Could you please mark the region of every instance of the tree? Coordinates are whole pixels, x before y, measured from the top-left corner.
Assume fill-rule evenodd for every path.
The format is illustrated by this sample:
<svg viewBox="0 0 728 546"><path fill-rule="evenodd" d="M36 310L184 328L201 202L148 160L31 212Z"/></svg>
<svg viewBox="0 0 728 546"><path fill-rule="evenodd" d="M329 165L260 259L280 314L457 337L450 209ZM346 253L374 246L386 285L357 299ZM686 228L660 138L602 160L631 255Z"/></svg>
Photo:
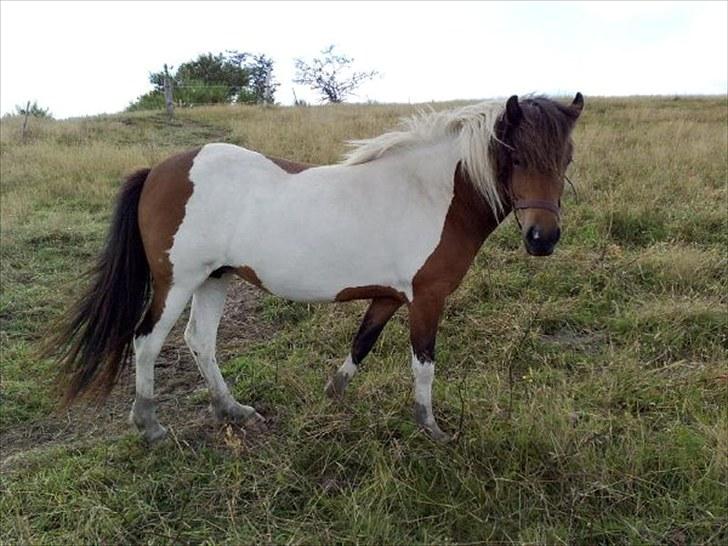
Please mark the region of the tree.
<svg viewBox="0 0 728 546"><path fill-rule="evenodd" d="M293 81L299 84L306 85L320 93L324 100L334 103L343 102L349 96L362 84L378 75L378 71L352 72L352 65L354 59L334 52L335 45L331 45L321 51L322 57L314 58L310 63L300 58L295 60L296 76Z"/></svg>
<svg viewBox="0 0 728 546"><path fill-rule="evenodd" d="M273 61L264 55L258 55L235 51L215 54L210 53L199 55L196 59L184 63L168 75L172 78L175 103L181 106L214 103L273 103L275 90L278 84L273 83ZM155 89L141 96L128 107L128 111L164 108L164 85L165 71L151 73L149 79Z"/></svg>
<svg viewBox="0 0 728 546"><path fill-rule="evenodd" d="M209 53L199 55L197 59L183 63L177 69L175 73L171 74L175 91L187 88L218 87L221 91L211 96L206 96L216 102L232 102L236 100L244 89L248 86L250 79L250 72L243 64L248 54L235 51L215 54ZM163 93L165 73L162 71L150 74L150 82L155 86L155 90Z"/></svg>
<svg viewBox="0 0 728 546"><path fill-rule="evenodd" d="M36 100L25 107L18 105L15 106L15 114L25 116L26 114L38 118L42 118L53 119L52 113L50 112L49 108L44 108L38 105Z"/></svg>
<svg viewBox="0 0 728 546"><path fill-rule="evenodd" d="M274 94L279 84L273 81L273 61L263 54L251 56L251 60L247 66L250 72L250 77L251 81L249 86L254 96L257 103L270 104L274 103Z"/></svg>

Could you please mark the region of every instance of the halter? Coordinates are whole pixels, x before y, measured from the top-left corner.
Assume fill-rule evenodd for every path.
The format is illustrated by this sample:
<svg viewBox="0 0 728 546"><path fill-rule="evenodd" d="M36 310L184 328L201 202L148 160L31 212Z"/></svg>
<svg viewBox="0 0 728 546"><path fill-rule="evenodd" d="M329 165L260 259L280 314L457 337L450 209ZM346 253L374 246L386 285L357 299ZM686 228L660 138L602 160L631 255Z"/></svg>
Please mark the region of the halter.
<svg viewBox="0 0 728 546"><path fill-rule="evenodd" d="M514 210L533 208L543 209L551 212L556 215L557 218L560 218L560 199L557 205L548 200L530 199L521 199L515 201L513 205Z"/></svg>
<svg viewBox="0 0 728 546"><path fill-rule="evenodd" d="M519 227L520 230L522 227L516 211L522 209L537 208L549 211L555 215L558 221L560 220L561 212L561 199L558 200L557 204L547 200L535 199L513 199L512 194L509 187L509 193L511 193L511 198L513 205L514 216ZM565 179L572 188L576 197L578 198L575 187L573 183L568 176L564 175Z"/></svg>

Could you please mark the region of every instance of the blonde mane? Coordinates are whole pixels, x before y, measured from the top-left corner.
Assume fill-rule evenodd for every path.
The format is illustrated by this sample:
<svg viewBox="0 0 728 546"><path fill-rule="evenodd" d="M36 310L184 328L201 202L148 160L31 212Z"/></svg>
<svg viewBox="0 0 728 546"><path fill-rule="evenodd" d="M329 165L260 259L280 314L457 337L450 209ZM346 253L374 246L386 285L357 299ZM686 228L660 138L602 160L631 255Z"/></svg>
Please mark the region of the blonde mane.
<svg viewBox="0 0 728 546"><path fill-rule="evenodd" d="M355 165L369 162L396 151L436 140L445 137L453 137L459 150L460 159L473 184L486 200L496 216L504 210L497 187L497 179L489 150L491 139L495 138L495 125L505 106L501 101L488 101L454 110L438 112L419 113L412 117L403 119L401 129L383 134L374 138L349 142L356 147L346 155L343 165Z"/></svg>

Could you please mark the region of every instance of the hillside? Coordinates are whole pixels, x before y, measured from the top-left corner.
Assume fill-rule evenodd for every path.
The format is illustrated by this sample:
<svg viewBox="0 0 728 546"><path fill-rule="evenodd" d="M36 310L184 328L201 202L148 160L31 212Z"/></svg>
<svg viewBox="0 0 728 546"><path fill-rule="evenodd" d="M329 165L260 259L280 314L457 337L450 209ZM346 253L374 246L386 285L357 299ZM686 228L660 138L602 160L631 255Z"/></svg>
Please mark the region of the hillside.
<svg viewBox="0 0 728 546"><path fill-rule="evenodd" d="M0 320L0 443L0 544L165 543L374 543L725 544L728 540L728 287L726 249L728 245L728 104L725 98L589 98L575 134L575 161L569 172L579 194L565 194L563 239L552 258L534 259L525 255L514 221L506 221L486 243L463 285L451 298L440 328L433 406L443 428L460 434L457 443L435 445L413 425L406 313L400 311L390 323L341 403L331 403L322 393L327 376L343 361L365 306L361 303L326 306L287 303L238 283L221 325L221 367L237 398L256 407L269 421L269 431L256 434L212 423L202 380L180 338L181 320L158 365L161 421L171 426L170 440L149 449L125 423L134 390L128 373L104 408L78 406L67 413L56 410L51 363L35 357L35 349L83 284L81 277L102 244L120 176L184 149L213 141L226 141L297 161L327 163L340 160L347 140L378 135L416 108L408 105L345 105L293 108L219 106L179 110L172 124L160 113L132 113L62 121L32 120L26 140L20 141L20 118L0 120Z"/></svg>

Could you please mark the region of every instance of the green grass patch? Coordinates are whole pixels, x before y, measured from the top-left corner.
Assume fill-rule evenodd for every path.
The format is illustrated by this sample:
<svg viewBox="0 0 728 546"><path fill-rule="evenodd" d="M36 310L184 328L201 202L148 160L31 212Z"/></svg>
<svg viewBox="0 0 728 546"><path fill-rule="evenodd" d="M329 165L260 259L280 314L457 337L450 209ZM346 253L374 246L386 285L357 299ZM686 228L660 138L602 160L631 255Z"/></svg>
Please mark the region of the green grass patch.
<svg viewBox="0 0 728 546"><path fill-rule="evenodd" d="M539 261L527 256L515 222L507 221L487 242L459 290L450 298L440 329L433 406L444 430L460 433L457 443L435 445L413 424L407 310L397 312L340 402L330 402L322 392L326 379L345 359L366 304L303 305L263 295L248 307L265 334L245 342L245 349L220 364L235 396L267 416L270 431L256 435L203 420L175 425L171 440L149 449L134 434L42 445L14 456L0 474L0 544L675 544L725 544L728 540L728 375L725 183L728 110L721 98L595 99L589 102L575 134L575 162L571 172L580 196L565 196L564 237L553 257ZM159 113L135 113L78 120L34 122L26 142L19 142L19 120L3 119L1 158L0 323L0 431L9 442L47 423L54 409L51 364L34 356L39 343L84 284L81 278L103 242L114 195L124 174L181 150L213 140L243 144L270 154L317 163L335 162L345 149L344 140L378 135L414 109L408 105L339 105L304 108L215 107L180 110L171 124ZM178 404L201 406L205 394L196 391Z"/></svg>

